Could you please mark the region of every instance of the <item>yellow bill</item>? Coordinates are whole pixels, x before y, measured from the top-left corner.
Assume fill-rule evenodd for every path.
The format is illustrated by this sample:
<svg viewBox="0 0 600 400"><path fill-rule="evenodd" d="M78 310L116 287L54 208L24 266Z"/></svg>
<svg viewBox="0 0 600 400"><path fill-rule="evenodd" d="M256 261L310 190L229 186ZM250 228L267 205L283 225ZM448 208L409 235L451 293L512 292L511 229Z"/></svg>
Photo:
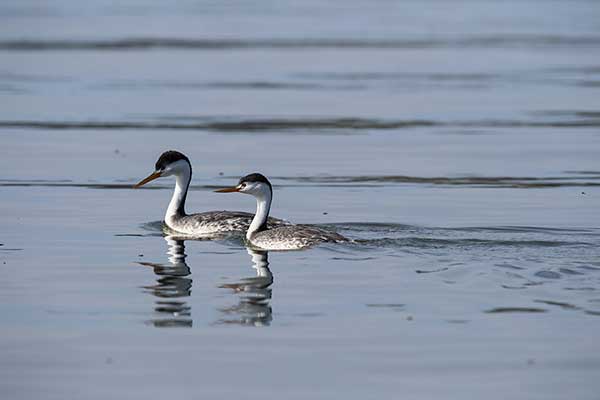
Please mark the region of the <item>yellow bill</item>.
<svg viewBox="0 0 600 400"><path fill-rule="evenodd" d="M162 173L158 172L153 172L152 174L145 178L141 181L134 185L133 188L138 188L144 185L149 182L154 180L160 177Z"/></svg>

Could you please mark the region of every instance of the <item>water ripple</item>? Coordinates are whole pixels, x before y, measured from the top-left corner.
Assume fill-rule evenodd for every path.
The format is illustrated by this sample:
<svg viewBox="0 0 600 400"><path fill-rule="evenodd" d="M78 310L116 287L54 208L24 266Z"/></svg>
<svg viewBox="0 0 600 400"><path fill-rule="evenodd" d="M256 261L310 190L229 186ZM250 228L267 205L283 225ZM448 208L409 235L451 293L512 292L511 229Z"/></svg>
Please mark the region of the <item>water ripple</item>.
<svg viewBox="0 0 600 400"><path fill-rule="evenodd" d="M444 177L421 177L401 175L355 176L311 176L289 177L281 176L272 178L283 181L292 181L311 184L328 185L369 184L379 185L400 184L417 184L461 186L505 187L516 188L541 188L575 186L600 186L600 175L586 174L579 175L540 177L524 176L520 177L502 176L490 177L472 176Z"/></svg>
<svg viewBox="0 0 600 400"><path fill-rule="evenodd" d="M583 173L567 172L562 176L550 176L546 177L524 176L519 177L503 176L478 176L430 177L398 175L346 176L275 176L270 178L276 182L275 187L293 187L298 185L311 187L345 187L411 185L446 186L453 187L509 188L528 189L566 187L593 187L600 186L600 173ZM0 179L0 187L75 187L95 189L131 189L136 180L121 180L110 182L75 182L70 180L8 179ZM217 182L206 184L190 184L190 190L212 190L222 186ZM142 190L151 190L172 189L172 184L160 184L156 183L139 189ZM226 180L237 179L237 177L221 176L218 180ZM524 229L521 227L497 227L502 230L515 229ZM478 229L474 227L464 229ZM358 225L353 228L358 229Z"/></svg>
<svg viewBox="0 0 600 400"><path fill-rule="evenodd" d="M423 237L404 237L401 238L356 239L356 242L361 244L379 247L398 247L403 248L412 247L422 249L430 249L453 248L453 249L478 247L487 248L510 247L557 247L568 246L579 247L596 246L591 242L574 241L540 240L480 239L470 238L454 239ZM543 271L549 274L556 274L556 273L548 271Z"/></svg>
<svg viewBox="0 0 600 400"><path fill-rule="evenodd" d="M143 120L89 120L85 121L65 120L0 120L0 128L22 128L56 130L83 129L150 130L196 130L239 133L281 132L304 133L349 133L356 131L395 130L413 128L434 127L457 128L517 128L521 127L538 128L600 128L600 117L594 112L578 112L567 116L553 115L541 115L537 118L517 119L489 119L460 121L429 119L393 119L342 117L232 117L224 118L180 115L160 116Z"/></svg>
<svg viewBox="0 0 600 400"><path fill-rule="evenodd" d="M497 307L485 311L485 313L491 314L508 313L543 313L548 311L540 308L528 307Z"/></svg>
<svg viewBox="0 0 600 400"><path fill-rule="evenodd" d="M0 41L0 50L9 51L114 51L167 49L188 50L203 50L207 51L268 49L281 50L312 49L388 49L392 50L413 49L460 48L549 48L564 47L595 48L600 47L600 36L532 34L513 34L511 35L481 35L477 36L404 39L335 39L331 38L249 39L181 38L153 37L131 37L111 39L86 40L82 39L32 39L4 40Z"/></svg>

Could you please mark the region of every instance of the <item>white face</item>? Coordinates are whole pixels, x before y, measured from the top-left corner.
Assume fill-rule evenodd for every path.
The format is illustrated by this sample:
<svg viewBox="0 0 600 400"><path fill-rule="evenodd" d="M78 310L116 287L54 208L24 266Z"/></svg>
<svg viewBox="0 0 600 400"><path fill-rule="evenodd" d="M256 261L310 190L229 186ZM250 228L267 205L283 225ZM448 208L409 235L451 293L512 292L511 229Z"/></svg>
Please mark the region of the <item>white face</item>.
<svg viewBox="0 0 600 400"><path fill-rule="evenodd" d="M252 195L256 197L263 197L271 195L270 190L268 185L262 182L243 182L237 186L239 194L240 193L248 194Z"/></svg>
<svg viewBox="0 0 600 400"><path fill-rule="evenodd" d="M180 174L188 171L189 167L188 163L184 160L179 160L177 161L172 163L166 166L164 170L161 172L161 176L163 177Z"/></svg>

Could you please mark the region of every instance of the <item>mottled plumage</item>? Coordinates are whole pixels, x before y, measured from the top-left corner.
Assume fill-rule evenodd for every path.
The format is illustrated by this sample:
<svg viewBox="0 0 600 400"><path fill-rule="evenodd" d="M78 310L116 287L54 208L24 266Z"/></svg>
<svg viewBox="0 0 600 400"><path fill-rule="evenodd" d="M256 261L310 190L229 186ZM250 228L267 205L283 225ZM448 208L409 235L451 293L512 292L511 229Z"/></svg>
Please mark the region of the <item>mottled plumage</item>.
<svg viewBox="0 0 600 400"><path fill-rule="evenodd" d="M322 243L336 243L349 241L348 239L334 232L328 231L314 226L304 225L291 225L287 226L281 226L255 233L249 238L250 243L255 247L267 250L296 250Z"/></svg>
<svg viewBox="0 0 600 400"><path fill-rule="evenodd" d="M199 213L188 215L176 216L170 219L170 224L165 225L172 231L191 236L208 236L236 232L246 232L251 224L254 214L236 211L208 211L210 212ZM270 217L267 223L267 227L272 228L290 225L287 221Z"/></svg>

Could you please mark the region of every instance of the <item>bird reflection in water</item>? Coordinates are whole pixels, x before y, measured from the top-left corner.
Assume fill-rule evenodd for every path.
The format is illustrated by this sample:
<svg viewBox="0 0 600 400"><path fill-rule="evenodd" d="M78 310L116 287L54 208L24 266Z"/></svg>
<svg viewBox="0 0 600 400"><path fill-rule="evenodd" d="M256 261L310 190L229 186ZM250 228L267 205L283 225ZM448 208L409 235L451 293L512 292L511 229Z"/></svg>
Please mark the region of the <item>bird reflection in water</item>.
<svg viewBox="0 0 600 400"><path fill-rule="evenodd" d="M192 283L192 279L187 277L192 273L186 262L185 245L184 240L177 240L171 236L165 236L168 246L169 264L162 264L146 262L140 262L139 264L153 268L154 272L157 276L156 284L148 286L144 286L145 291L152 294L161 300L155 301L155 312L161 317L153 319L147 322L157 327L192 327L193 323L191 316L191 307L182 298L189 297L191 293Z"/></svg>
<svg viewBox="0 0 600 400"><path fill-rule="evenodd" d="M272 309L269 302L272 296L272 290L270 287L273 282L273 276L269 268L268 255L268 251L260 251L254 250L247 248L252 260L252 267L256 272L256 276L242 279L238 282L222 284L219 287L233 290L240 295L240 299L237 305L219 309L225 316L218 321L217 324L235 324L247 326L269 326L272 320Z"/></svg>
<svg viewBox="0 0 600 400"><path fill-rule="evenodd" d="M138 262L142 266L152 267L157 277L155 285L143 286L144 291L151 294L160 299L156 301L154 310L158 317L146 322L156 327L192 327L191 307L182 299L190 296L192 287L191 271L186 262L185 241L173 236L165 236L168 247L168 264L163 264L147 262ZM220 308L217 310L225 316L215 324L235 324L249 326L268 326L272 320L272 310L270 304L272 293L273 276L269 268L268 252L247 249L252 261L252 268L256 271L256 276L241 279L237 282L221 284L220 288L230 289L240 296L238 304L228 307Z"/></svg>

